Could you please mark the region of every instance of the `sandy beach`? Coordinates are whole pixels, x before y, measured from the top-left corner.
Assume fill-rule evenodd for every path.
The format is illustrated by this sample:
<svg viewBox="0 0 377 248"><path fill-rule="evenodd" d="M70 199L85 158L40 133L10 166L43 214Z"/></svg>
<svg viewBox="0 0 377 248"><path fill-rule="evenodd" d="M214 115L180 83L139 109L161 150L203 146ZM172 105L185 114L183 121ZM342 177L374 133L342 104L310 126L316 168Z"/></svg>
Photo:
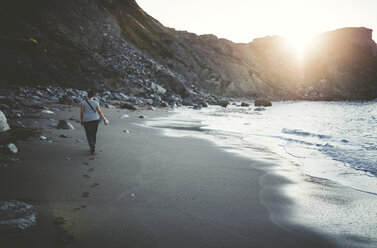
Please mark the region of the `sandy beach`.
<svg viewBox="0 0 377 248"><path fill-rule="evenodd" d="M0 230L0 247L8 248L25 247L338 247L310 228L303 228L299 231L288 231L274 224L267 209L261 202L262 183L266 185L263 171L255 169L258 162L238 155L226 152L209 141L192 138L167 137L158 129L143 126L144 120L138 117L143 114L147 119L168 114L166 110L147 111L103 110L110 122L109 126L100 125L97 140L97 155L90 156L83 129L76 121L71 121L76 130L59 130L48 125L51 118L58 119L79 118L79 109L75 107L66 109L53 115L42 114L38 121L43 128L41 134L53 142L40 140L38 135L28 140L17 143L20 162L3 162L0 167L0 200L18 200L32 204L37 212L37 225L25 230ZM276 197L271 193L270 198L277 205L286 203L291 200L283 195ZM284 183L284 178L274 174L275 181L274 188ZM263 191L264 199L268 198L267 192L274 192L270 189ZM119 119L121 114L128 114L129 118ZM63 133L69 138L60 138Z"/></svg>

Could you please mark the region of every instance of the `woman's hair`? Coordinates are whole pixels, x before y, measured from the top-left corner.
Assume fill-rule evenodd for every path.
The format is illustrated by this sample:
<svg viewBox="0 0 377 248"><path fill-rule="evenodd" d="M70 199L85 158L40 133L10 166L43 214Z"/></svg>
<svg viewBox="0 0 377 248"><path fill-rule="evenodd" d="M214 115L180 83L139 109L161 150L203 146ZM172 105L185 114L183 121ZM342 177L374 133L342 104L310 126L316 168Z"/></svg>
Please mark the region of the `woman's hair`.
<svg viewBox="0 0 377 248"><path fill-rule="evenodd" d="M90 98L94 97L94 92L92 90L88 90L87 93L88 98Z"/></svg>

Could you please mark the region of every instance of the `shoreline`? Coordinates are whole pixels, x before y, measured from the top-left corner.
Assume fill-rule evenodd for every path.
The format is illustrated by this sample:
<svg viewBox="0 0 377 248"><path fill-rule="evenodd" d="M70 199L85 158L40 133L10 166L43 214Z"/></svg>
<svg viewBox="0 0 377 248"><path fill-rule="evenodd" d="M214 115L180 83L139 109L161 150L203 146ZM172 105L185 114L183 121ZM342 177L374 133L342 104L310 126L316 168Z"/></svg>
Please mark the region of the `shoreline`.
<svg viewBox="0 0 377 248"><path fill-rule="evenodd" d="M285 226L276 225L270 210L275 206L266 207L266 199L280 207L292 201L279 187L287 183L285 178L275 173L269 175L257 168L264 165L259 161L226 152L219 146L211 142L195 138L181 138L165 136L160 130L143 126L148 118L161 117L169 114L164 110L132 112L118 109L110 110L103 110L110 121L110 126L100 126L98 137L98 155L89 156L87 145L76 141L81 139L86 143L84 132L78 123L72 123L76 130L58 130L52 127L48 127L42 130L42 134L55 142L50 143L35 138L19 145L21 162L12 162L5 168L0 168L1 200L20 200L33 204L38 214L38 224L25 231L0 231L0 242L13 247L51 247L59 246L74 247L102 247L110 245L114 247L283 247L338 247L332 238L319 233L314 228L298 226L295 230L285 230ZM55 117L66 119L78 116L78 108L69 108L57 113ZM45 115L42 119L48 125L50 116ZM68 139L58 138L62 133L68 135ZM130 116L124 119L118 117L124 113ZM270 184L272 175L275 185ZM139 119L140 114L147 118ZM293 207L288 207L288 211L292 211ZM124 133L127 128L130 132Z"/></svg>
<svg viewBox="0 0 377 248"><path fill-rule="evenodd" d="M314 229L333 242L338 243L339 247L373 247L377 244L376 213L370 210L377 208L377 199L374 193L364 191L340 184L329 179L316 177L305 174L298 164L270 152L256 149L252 149L248 146L244 147L237 143L230 142L224 137L207 133L203 133L200 129L199 119L192 118L187 119L181 118L175 123L173 115L172 118L162 118L156 121L151 121L149 125L162 129L165 135L173 137L194 137L200 139L208 140L228 153L247 158L258 164L252 167L266 173L260 178L261 192L261 202L269 211L270 217L274 223L285 229L300 233L304 227L310 230ZM281 198L280 202L275 200Z"/></svg>

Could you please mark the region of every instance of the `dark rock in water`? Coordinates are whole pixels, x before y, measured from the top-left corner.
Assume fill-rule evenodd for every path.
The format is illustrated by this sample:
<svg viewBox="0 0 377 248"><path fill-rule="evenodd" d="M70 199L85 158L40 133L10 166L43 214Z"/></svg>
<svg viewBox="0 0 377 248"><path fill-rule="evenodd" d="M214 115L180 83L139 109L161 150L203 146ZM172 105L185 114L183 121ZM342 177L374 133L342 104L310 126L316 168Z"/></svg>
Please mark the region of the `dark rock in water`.
<svg viewBox="0 0 377 248"><path fill-rule="evenodd" d="M254 105L257 107L261 106L266 107L272 106L272 104L269 100L265 99L256 99Z"/></svg>
<svg viewBox="0 0 377 248"><path fill-rule="evenodd" d="M60 120L57 126L58 129L71 129L71 130L75 129L72 125L72 124L65 120Z"/></svg>
<svg viewBox="0 0 377 248"><path fill-rule="evenodd" d="M13 154L17 154L18 152L18 150L16 146L14 145L16 144L10 143L6 146L5 147L5 151L8 153Z"/></svg>
<svg viewBox="0 0 377 248"><path fill-rule="evenodd" d="M36 224L36 213L33 209L33 206L24 202L12 200L10 201L0 201L0 229L18 229L23 230L28 228Z"/></svg>
<svg viewBox="0 0 377 248"><path fill-rule="evenodd" d="M5 116L1 110L0 113L0 132L3 132L9 130L10 128L7 122L7 120Z"/></svg>
<svg viewBox="0 0 377 248"><path fill-rule="evenodd" d="M255 108L254 111L265 111L266 109L262 107L257 107L259 108Z"/></svg>
<svg viewBox="0 0 377 248"><path fill-rule="evenodd" d="M75 104L75 101L71 95L67 94L63 95L59 100L59 102L60 104L73 105Z"/></svg>
<svg viewBox="0 0 377 248"><path fill-rule="evenodd" d="M133 110L137 110L138 108L134 105L130 103L123 103L120 107L120 108L125 109Z"/></svg>
<svg viewBox="0 0 377 248"><path fill-rule="evenodd" d="M229 105L229 101L227 100L221 100L219 103L219 105L225 108Z"/></svg>
<svg viewBox="0 0 377 248"><path fill-rule="evenodd" d="M249 107L249 104L244 102L242 102L241 105L241 107Z"/></svg>

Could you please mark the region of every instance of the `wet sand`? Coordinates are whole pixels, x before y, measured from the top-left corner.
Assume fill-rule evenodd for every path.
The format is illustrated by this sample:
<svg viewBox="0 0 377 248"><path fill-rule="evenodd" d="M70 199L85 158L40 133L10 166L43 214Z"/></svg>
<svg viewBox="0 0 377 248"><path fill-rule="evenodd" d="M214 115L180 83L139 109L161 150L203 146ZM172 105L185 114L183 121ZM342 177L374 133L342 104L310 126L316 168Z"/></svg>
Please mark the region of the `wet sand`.
<svg viewBox="0 0 377 248"><path fill-rule="evenodd" d="M137 118L141 115L152 117L168 114L163 110L135 112L120 110L103 110L110 121L110 126L100 125L97 140L97 155L90 156L83 129L79 124L72 121L76 130L58 130L47 126L49 118L61 119L80 116L78 107L51 115L44 115L40 121L45 123L46 127L41 133L53 143L39 140L37 136L28 141L18 144L21 162L7 162L7 167L0 166L0 200L19 200L33 204L38 214L38 224L25 231L0 230L0 247L337 247L314 231L307 227L297 232L288 231L273 223L266 208L261 203L261 180L265 173L256 169L258 162L226 152L212 143L201 139L171 137L163 136L161 130L142 126L145 119ZM291 200L279 194L274 204L285 204ZM276 174L274 188L285 182ZM130 118L123 119L117 118L125 112ZM69 138L59 138L63 133ZM122 132L129 129L130 133ZM85 144L76 141L83 140Z"/></svg>

